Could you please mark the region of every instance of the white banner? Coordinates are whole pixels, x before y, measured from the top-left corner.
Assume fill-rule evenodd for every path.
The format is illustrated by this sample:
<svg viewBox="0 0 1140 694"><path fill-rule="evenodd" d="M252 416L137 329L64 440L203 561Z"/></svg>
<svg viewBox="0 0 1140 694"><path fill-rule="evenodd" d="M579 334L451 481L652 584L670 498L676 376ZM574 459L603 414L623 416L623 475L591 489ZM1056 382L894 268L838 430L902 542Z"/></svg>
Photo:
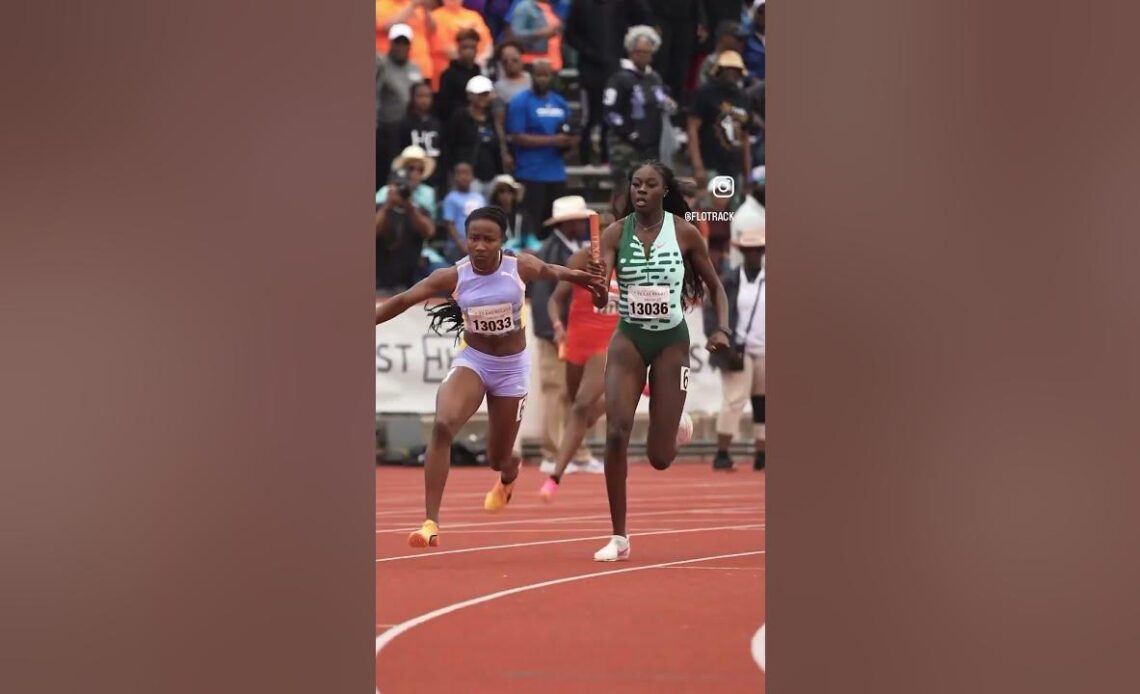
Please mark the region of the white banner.
<svg viewBox="0 0 1140 694"><path fill-rule="evenodd" d="M429 318L422 306L414 306L396 318L376 327L376 413L381 414L414 413L426 414L434 412L437 387L449 370L453 359L463 344L456 344L453 335L437 336L429 327ZM691 412L716 412L720 410L721 388L719 373L708 367L701 313L694 311L686 314L691 340L691 367L686 409ZM523 312L528 345L533 345L536 339L530 330L529 307ZM531 349L532 377L538 379L537 350ZM648 398L642 398L638 412L648 412ZM527 407L529 411L536 412L537 408ZM485 413L485 403L480 410ZM528 429L524 420L523 430Z"/></svg>

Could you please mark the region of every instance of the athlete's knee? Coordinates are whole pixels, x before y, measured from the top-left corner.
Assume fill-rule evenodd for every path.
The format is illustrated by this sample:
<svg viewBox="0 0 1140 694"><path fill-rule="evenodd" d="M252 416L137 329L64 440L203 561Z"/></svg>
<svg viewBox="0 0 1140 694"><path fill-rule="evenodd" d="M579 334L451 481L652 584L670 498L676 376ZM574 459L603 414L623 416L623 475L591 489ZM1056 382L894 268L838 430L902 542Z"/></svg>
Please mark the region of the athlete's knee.
<svg viewBox="0 0 1140 694"><path fill-rule="evenodd" d="M571 408L571 413L574 418L584 422L589 422L593 414L595 406L593 402L587 402L580 400L575 400Z"/></svg>
<svg viewBox="0 0 1140 694"><path fill-rule="evenodd" d="M651 466L655 469L660 470L664 470L671 466L675 459L676 455L676 451L675 447L655 446L651 445L647 453Z"/></svg>
<svg viewBox="0 0 1140 694"><path fill-rule="evenodd" d="M432 429L432 438L437 442L450 444L454 439L459 427L456 423L445 420L437 419L434 423Z"/></svg>
<svg viewBox="0 0 1140 694"><path fill-rule="evenodd" d="M587 426L592 428L605 413L604 404L598 403L589 413L587 419Z"/></svg>
<svg viewBox="0 0 1140 694"><path fill-rule="evenodd" d="M620 446L624 446L628 441L632 432L633 424L632 420L624 420L616 418L607 418L606 431L607 444L612 444Z"/></svg>

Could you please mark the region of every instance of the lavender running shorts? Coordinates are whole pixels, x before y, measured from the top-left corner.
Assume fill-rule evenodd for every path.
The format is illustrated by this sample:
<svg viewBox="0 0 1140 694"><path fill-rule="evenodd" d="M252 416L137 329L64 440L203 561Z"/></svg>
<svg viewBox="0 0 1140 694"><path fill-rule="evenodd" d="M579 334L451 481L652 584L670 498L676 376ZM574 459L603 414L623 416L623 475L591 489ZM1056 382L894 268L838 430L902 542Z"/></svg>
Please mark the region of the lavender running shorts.
<svg viewBox="0 0 1140 694"><path fill-rule="evenodd" d="M468 346L461 350L452 362L452 368L465 367L475 372L483 382L487 394L494 396L513 397L525 397L528 392L530 369L530 360L527 350L512 355L496 356L485 354Z"/></svg>

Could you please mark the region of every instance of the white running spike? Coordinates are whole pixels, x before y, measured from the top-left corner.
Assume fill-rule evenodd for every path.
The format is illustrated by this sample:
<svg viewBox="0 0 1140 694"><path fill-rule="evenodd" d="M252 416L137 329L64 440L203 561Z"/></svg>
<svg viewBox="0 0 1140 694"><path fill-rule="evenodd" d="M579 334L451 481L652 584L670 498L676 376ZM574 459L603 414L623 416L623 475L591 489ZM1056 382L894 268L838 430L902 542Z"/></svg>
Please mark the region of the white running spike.
<svg viewBox="0 0 1140 694"><path fill-rule="evenodd" d="M630 544L628 538L622 536L614 535L606 546L596 552L594 556L594 561L624 561L629 559L630 555Z"/></svg>
<svg viewBox="0 0 1140 694"><path fill-rule="evenodd" d="M683 446L691 440L693 434L694 426L692 419L687 412L683 412L679 424L676 439L676 443L678 447Z"/></svg>

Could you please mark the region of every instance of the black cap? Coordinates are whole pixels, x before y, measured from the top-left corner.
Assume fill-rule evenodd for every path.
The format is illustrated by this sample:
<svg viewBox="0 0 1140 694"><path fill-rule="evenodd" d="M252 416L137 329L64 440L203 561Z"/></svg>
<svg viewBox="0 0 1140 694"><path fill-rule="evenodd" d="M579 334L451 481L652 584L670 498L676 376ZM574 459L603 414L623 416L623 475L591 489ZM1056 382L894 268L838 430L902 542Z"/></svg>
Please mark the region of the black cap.
<svg viewBox="0 0 1140 694"><path fill-rule="evenodd" d="M718 23L716 30L717 39L725 35L732 35L742 39L748 38L748 31L740 22L732 20L724 20Z"/></svg>

